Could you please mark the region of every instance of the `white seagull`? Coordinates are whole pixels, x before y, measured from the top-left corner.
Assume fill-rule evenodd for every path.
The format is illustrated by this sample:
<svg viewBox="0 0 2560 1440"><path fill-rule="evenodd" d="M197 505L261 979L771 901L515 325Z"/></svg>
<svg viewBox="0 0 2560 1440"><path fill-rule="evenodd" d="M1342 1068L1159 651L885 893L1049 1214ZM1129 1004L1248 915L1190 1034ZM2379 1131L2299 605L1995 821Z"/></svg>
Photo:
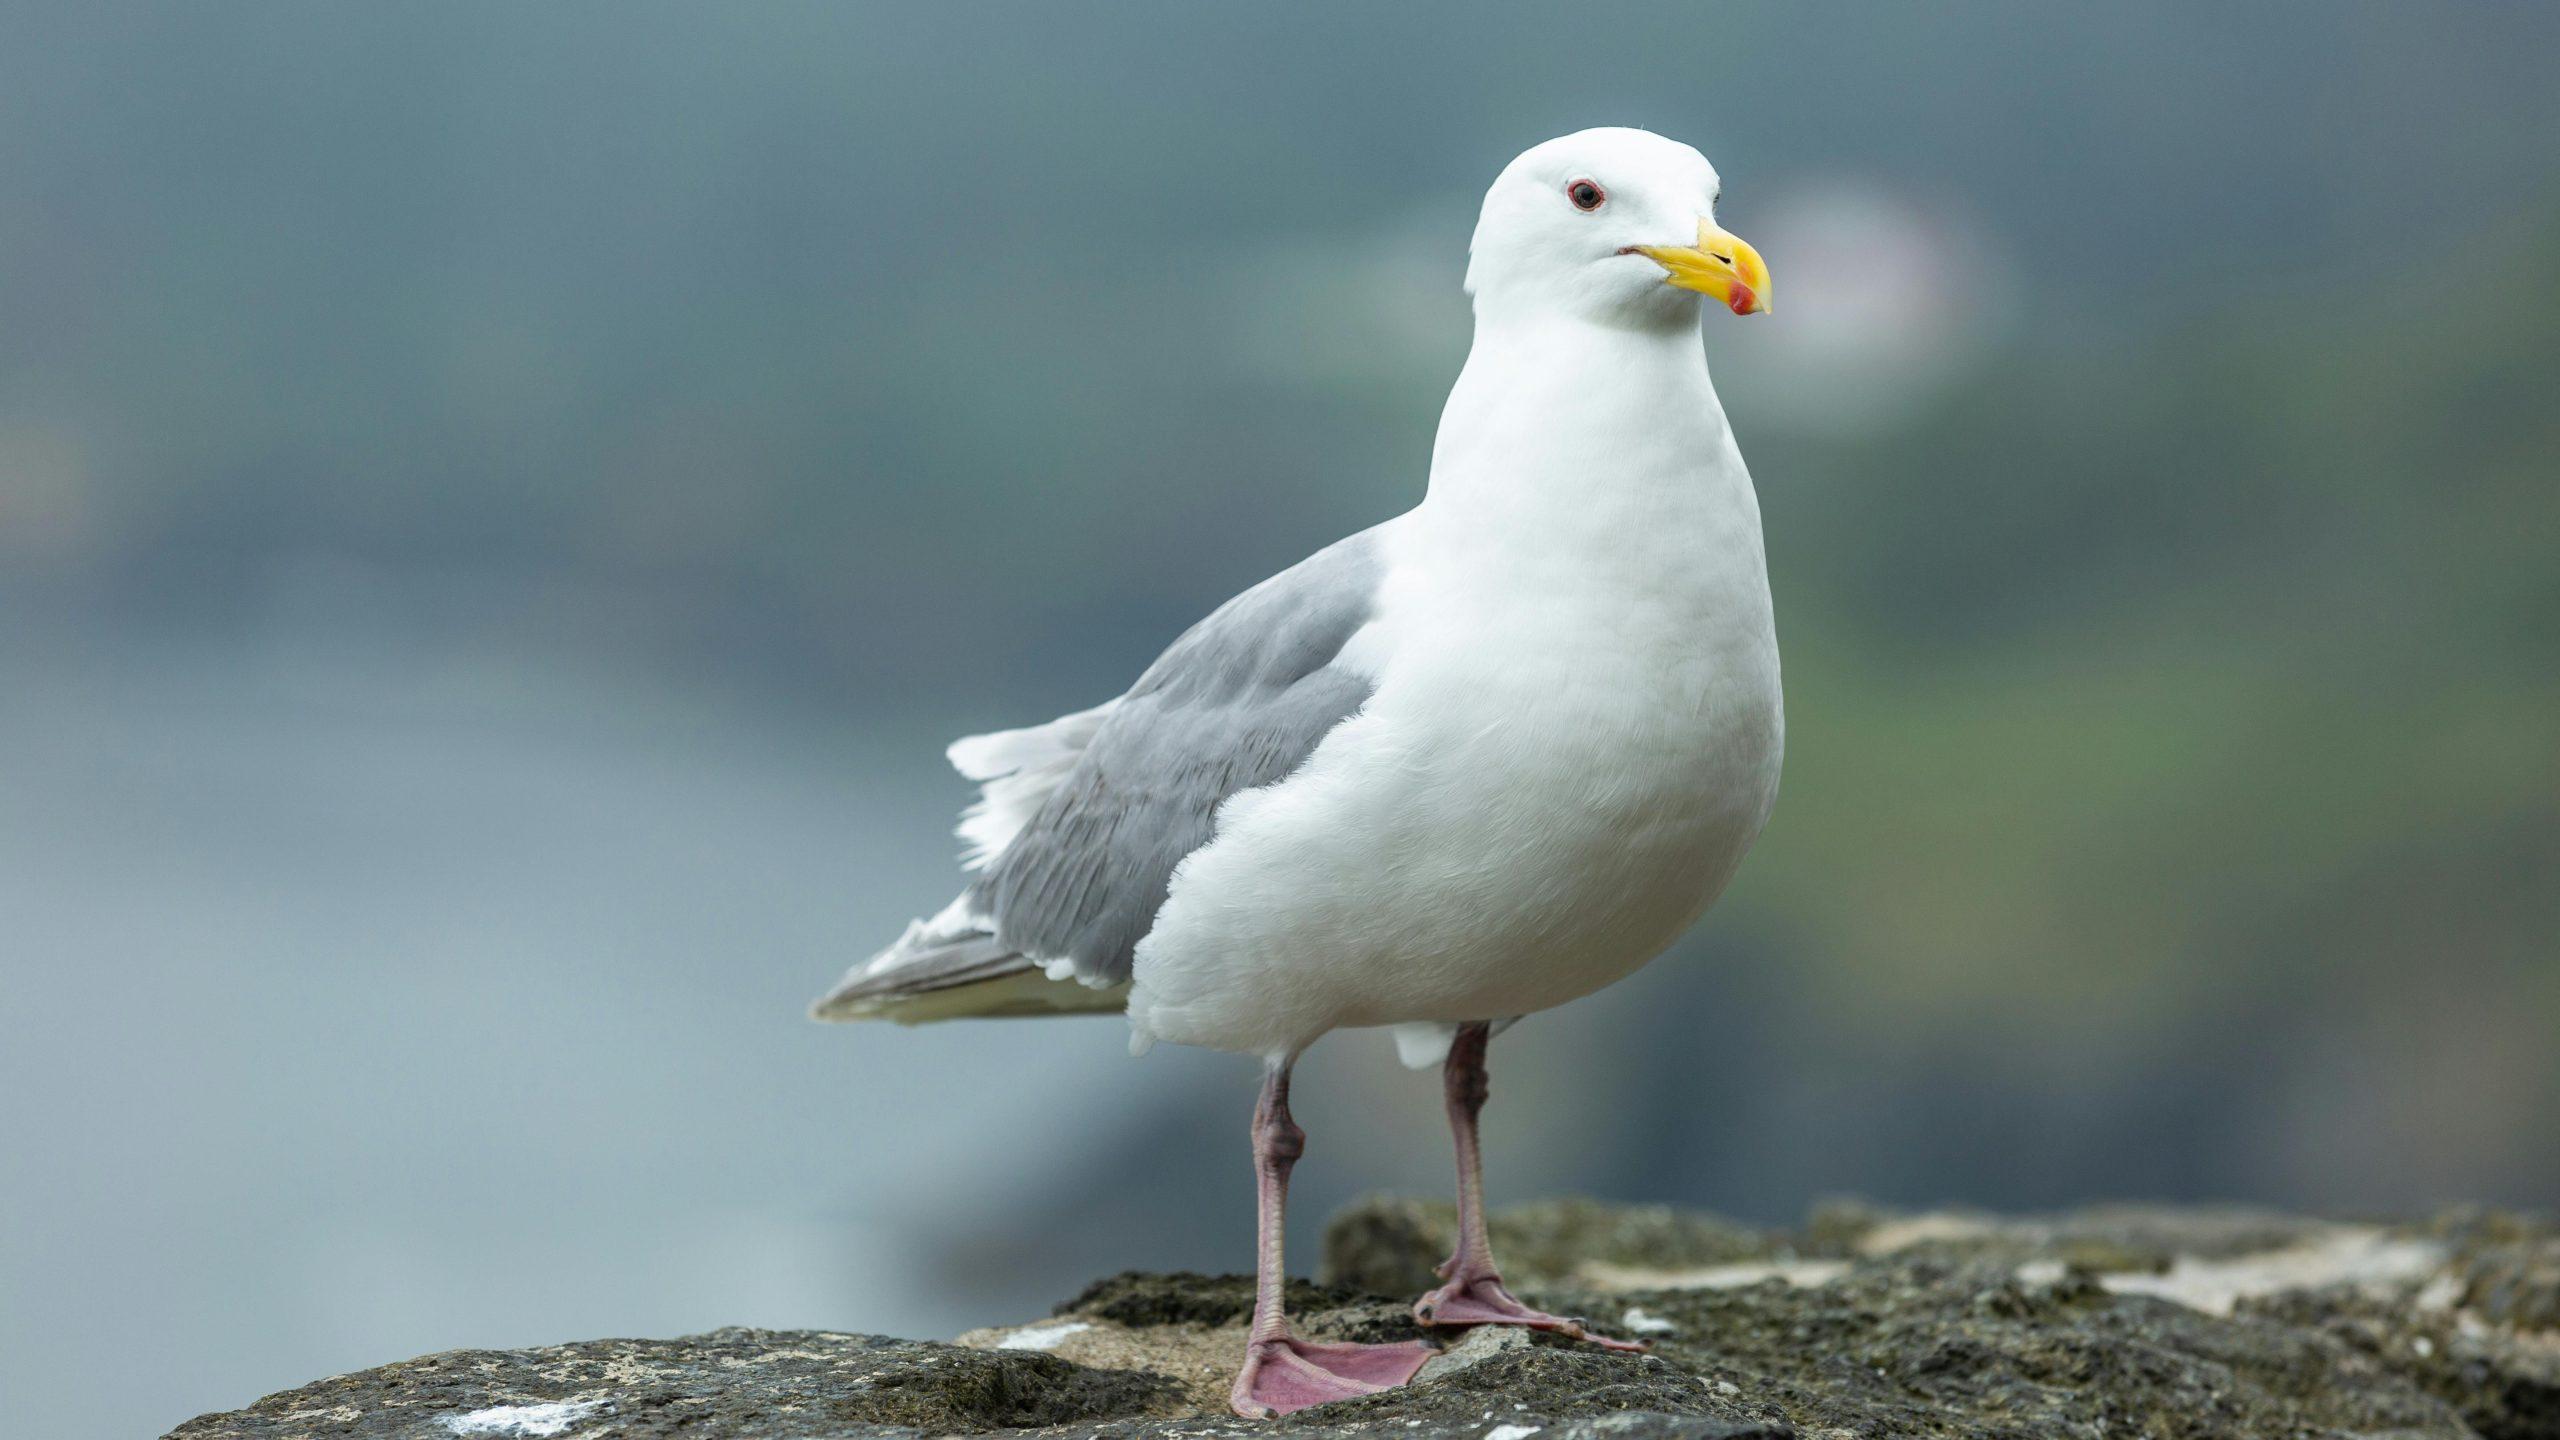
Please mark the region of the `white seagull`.
<svg viewBox="0 0 2560 1440"><path fill-rule="evenodd" d="M1759 254L1715 223L1719 175L1696 149L1641 130L1599 127L1538 144L1505 167L1485 196L1465 278L1477 321L1472 348L1443 412L1423 502L1245 591L1185 633L1118 699L1038 726L959 740L949 759L984 790L958 827L976 877L953 903L850 972L813 1010L820 1019L902 1021L1126 1011L1137 1053L1159 1039L1259 1056L1266 1068L1251 1132L1259 1182L1258 1300L1232 1406L1258 1418L1404 1383L1430 1346L1322 1344L1293 1337L1282 1308L1282 1230L1287 1179L1304 1143L1286 1102L1295 1057L1336 1028L1390 1027L1406 1065L1442 1064L1458 1162L1459 1242L1414 1314L1428 1326L1522 1325L1624 1346L1521 1303L1506 1291L1485 1240L1476 1131L1492 1031L1620 980L1670 946L1722 892L1773 808L1783 753L1780 670L1756 495L1707 370L1698 329L1704 296L1743 316L1768 309L1770 282Z"/></svg>

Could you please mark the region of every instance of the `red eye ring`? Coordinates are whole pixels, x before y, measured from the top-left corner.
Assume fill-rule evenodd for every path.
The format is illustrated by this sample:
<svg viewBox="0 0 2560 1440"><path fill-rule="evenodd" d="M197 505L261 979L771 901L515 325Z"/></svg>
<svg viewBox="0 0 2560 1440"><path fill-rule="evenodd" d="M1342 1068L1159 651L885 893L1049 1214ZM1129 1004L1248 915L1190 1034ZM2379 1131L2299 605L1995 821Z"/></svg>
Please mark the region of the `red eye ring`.
<svg viewBox="0 0 2560 1440"><path fill-rule="evenodd" d="M1587 177L1570 181L1564 188L1567 198L1577 209L1587 213L1595 211L1605 204L1607 197L1605 189Z"/></svg>

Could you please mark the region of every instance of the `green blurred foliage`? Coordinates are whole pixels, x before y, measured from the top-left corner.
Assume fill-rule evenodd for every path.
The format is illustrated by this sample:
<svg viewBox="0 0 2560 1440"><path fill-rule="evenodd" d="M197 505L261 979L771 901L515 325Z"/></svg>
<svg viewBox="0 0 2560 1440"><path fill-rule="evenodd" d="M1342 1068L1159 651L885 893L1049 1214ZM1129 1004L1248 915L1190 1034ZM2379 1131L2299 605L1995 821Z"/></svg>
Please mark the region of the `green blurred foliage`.
<svg viewBox="0 0 2560 1440"><path fill-rule="evenodd" d="M1882 1027L2041 1015L1997 1003L2021 984L2115 1013L2355 994L2380 1007L2404 987L2476 985L2550 1019L2560 980L2560 465L2560 218L2444 254L2432 288L2373 296L2353 282L2317 296L2241 304L2169 327L2043 338L2006 357L1912 429L1855 446L1756 445L1757 467L1783 484L1859 495L1855 520L1817 512L1792 525L1783 492L1773 500L1772 566L1785 602L1791 737L1786 797L1745 892L1826 953L1843 1001ZM2560 1099L2560 1075L2542 1066L2542 1099Z"/></svg>

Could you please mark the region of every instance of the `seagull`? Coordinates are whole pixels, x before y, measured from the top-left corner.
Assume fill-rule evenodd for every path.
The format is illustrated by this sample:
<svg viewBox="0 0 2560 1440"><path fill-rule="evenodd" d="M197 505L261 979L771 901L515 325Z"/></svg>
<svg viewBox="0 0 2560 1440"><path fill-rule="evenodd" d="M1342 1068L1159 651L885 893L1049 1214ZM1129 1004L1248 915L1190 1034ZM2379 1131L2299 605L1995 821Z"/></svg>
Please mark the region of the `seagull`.
<svg viewBox="0 0 2560 1440"><path fill-rule="evenodd" d="M1324 1344L1295 1336L1282 1306L1287 1181L1305 1143L1287 1104L1295 1060L1334 1029L1387 1028L1409 1068L1440 1067L1457 1160L1458 1242L1413 1314L1425 1327L1520 1326L1636 1349L1523 1303L1506 1289L1486 1238L1477 1134L1492 1034L1624 978L1670 946L1721 894L1773 809L1784 749L1780 669L1756 494L1709 376L1699 332L1706 300L1745 316L1770 309L1770 277L1758 252L1718 226L1719 174L1697 149L1640 129L1595 128L1535 145L1505 167L1486 193L1466 269L1475 338L1442 414L1423 501L1239 594L1182 635L1118 698L1045 724L958 740L948 758L982 792L957 827L973 878L958 898L850 972L811 1012L826 1021L1126 1013L1135 1054L1159 1040L1254 1055L1265 1067L1251 1128L1258 1192L1257 1300L1231 1407L1256 1419L1404 1384L1434 1351L1428 1344Z"/></svg>

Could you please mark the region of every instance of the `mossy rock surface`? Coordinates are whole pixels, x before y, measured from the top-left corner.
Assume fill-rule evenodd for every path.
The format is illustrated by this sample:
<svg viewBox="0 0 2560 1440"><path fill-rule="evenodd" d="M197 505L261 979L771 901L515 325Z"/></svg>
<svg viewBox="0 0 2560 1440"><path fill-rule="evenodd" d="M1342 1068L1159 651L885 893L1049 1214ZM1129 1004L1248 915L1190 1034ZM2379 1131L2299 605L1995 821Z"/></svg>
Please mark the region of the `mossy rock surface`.
<svg viewBox="0 0 2560 1440"><path fill-rule="evenodd" d="M2025 1219L1828 1205L1792 1231L1761 1230L1694 1213L1576 1201L1509 1211L1495 1222L1515 1276L1536 1301L1654 1341L1650 1354L1624 1354L1518 1332L1473 1331L1408 1386L1258 1425L1227 1416L1221 1403L1252 1303L1247 1276L1121 1274L1093 1284L1047 1320L971 1333L957 1344L799 1331L726 1330L675 1340L611 1340L516 1351L456 1351L324 1381L180 1427L179 1440L283 1440L300 1437L797 1440L801 1437L1048 1435L1144 1440L1282 1433L1306 1440L1775 1440L1779 1438L2136 1436L2156 1440L2341 1437L2560 1440L2560 1332L2553 1325L2557 1229L2531 1218L2464 1211L2416 1225L2340 1224L2248 1211L2123 1206ZM1293 1282L1289 1300L1302 1330L1323 1339L1396 1340L1419 1335L1406 1306L1448 1240L1445 1207L1378 1200L1340 1216L1328 1237L1324 1284Z"/></svg>

